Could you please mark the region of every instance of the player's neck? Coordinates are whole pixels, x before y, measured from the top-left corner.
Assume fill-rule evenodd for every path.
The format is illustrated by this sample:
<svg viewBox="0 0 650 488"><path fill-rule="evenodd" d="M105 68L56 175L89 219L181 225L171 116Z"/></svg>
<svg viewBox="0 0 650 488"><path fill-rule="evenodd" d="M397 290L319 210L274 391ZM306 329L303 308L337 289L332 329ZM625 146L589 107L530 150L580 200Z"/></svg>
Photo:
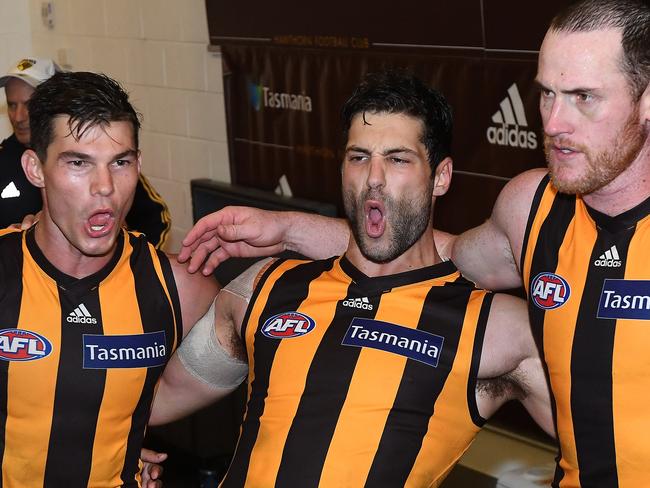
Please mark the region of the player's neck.
<svg viewBox="0 0 650 488"><path fill-rule="evenodd" d="M650 197L650 136L637 157L628 168L611 182L602 188L587 195L583 195L584 202L595 210L610 216L615 216L635 207Z"/></svg>
<svg viewBox="0 0 650 488"><path fill-rule="evenodd" d="M67 275L80 279L93 274L97 272L107 265L113 255L115 250L115 245L108 254L100 256L89 256L84 254L78 249L72 245L58 229L54 229L55 224L45 219L41 219L34 229L34 235L36 243L47 260L56 268Z"/></svg>
<svg viewBox="0 0 650 488"><path fill-rule="evenodd" d="M431 228L428 228L417 242L401 255L391 261L383 263L378 263L370 260L363 255L352 236L350 242L345 254L347 258L356 268L367 276L373 277L390 275L400 273L430 266L440 263L442 261L434 245Z"/></svg>

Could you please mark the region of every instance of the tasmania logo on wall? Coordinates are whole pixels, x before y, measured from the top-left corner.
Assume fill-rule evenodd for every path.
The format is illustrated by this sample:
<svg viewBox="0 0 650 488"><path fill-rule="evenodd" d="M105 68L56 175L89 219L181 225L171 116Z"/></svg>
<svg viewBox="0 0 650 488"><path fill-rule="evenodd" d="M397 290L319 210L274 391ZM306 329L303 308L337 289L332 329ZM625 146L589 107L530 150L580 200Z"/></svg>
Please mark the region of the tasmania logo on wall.
<svg viewBox="0 0 650 488"><path fill-rule="evenodd" d="M526 149L536 149L538 146L537 135L534 131L527 130L528 124L524 109L523 102L516 84L514 83L508 88L506 97L501 102L499 108L492 116L492 121L495 125L488 128L486 133L489 143L494 145L514 147Z"/></svg>
<svg viewBox="0 0 650 488"><path fill-rule="evenodd" d="M270 338L279 339L298 337L302 336L312 331L315 326L315 321L310 317L299 312L292 311L278 314L266 320L262 326L261 331L265 336Z"/></svg>
<svg viewBox="0 0 650 488"><path fill-rule="evenodd" d="M305 94L299 94L274 91L270 87L254 83L249 80L247 83L247 91L250 104L254 110L259 111L262 107L283 110L292 110L306 112L312 112L312 102L311 97Z"/></svg>
<svg viewBox="0 0 650 488"><path fill-rule="evenodd" d="M548 310L557 308L563 305L569 299L570 293L570 287L567 281L562 277L556 274L548 272L541 272L533 280L530 289L530 294L532 302L539 308Z"/></svg>
<svg viewBox="0 0 650 488"><path fill-rule="evenodd" d="M0 332L0 360L11 361L29 361L41 359L47 357L52 351L52 346L48 339L41 335L28 330L18 329L2 329Z"/></svg>

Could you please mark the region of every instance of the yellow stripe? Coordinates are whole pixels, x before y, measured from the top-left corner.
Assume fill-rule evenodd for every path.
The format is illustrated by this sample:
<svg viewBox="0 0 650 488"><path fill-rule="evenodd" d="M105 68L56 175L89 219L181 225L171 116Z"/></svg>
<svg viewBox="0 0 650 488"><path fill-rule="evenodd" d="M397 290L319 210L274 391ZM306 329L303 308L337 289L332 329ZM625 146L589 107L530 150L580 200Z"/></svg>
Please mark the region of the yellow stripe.
<svg viewBox="0 0 650 488"><path fill-rule="evenodd" d="M539 236L540 230L550 210L557 193L549 183L544 192L537 212L534 219L530 232L525 254L525 260L523 274L522 272L524 286L528 295L530 292L529 288L530 282L530 269L535 247Z"/></svg>
<svg viewBox="0 0 650 488"><path fill-rule="evenodd" d="M320 485L333 487L344 486L364 486L380 442L384 427L393 404L403 376L403 372L407 361L406 357L369 348L363 348L360 353L345 401L330 444L322 472ZM395 293L383 295L374 319L388 322L413 329L417 328L421 310L405 310L405 293L399 294ZM423 287L412 287L414 302L421 304L429 290ZM376 375L377 364L381 364L382 375ZM406 297L409 304L415 303Z"/></svg>
<svg viewBox="0 0 650 488"><path fill-rule="evenodd" d="M480 429L472 420L467 403L469 372L471 365L477 323L486 292L478 290L472 292L467 307L457 350L451 372L435 404L435 414L430 419L426 435L405 486L416 488L427 486L433 478L433 486L438 486L453 466L467 449Z"/></svg>
<svg viewBox="0 0 650 488"><path fill-rule="evenodd" d="M120 475L124 465L127 445L125 441L128 437L131 427L131 414L136 409L145 381L147 372L147 368L127 368L125 369L107 369L103 400L99 412L93 448L93 459L89 481L89 486L103 487L109 479L112 486L118 486L128 480L121 480ZM100 285L99 296L102 307L102 318L105 335L113 335L142 333L143 329L135 289L135 280L128 262L132 249L125 234L124 251L113 273Z"/></svg>
<svg viewBox="0 0 650 488"><path fill-rule="evenodd" d="M23 265L23 291L18 328L38 333L48 339L52 345L52 352L47 358L24 362L10 362L8 376L7 420L6 424L5 445L3 464L3 487L42 486L49 442L55 393L61 341L59 296L56 284L30 259L23 234L22 250L25 257ZM28 281L32 286L24 286Z"/></svg>
<svg viewBox="0 0 650 488"><path fill-rule="evenodd" d="M173 321L174 327L173 326L174 334L171 352L175 351L178 345L180 339L177 334L178 327L176 321L176 315L173 306L173 302L171 298L169 290L167 286L167 282L165 281L159 257L154 247L148 243L147 247L151 255L154 268L159 281L163 289L171 310L171 316Z"/></svg>
<svg viewBox="0 0 650 488"><path fill-rule="evenodd" d="M650 431L650 417L648 413L648 392L650 388L650 357L646 346L650 343L650 328L647 320L624 320L617 320L613 359L613 401L614 429L619 488L639 487L647 485L648 460L650 459L650 444L642 433ZM650 275L650 262L647 257L648 253L647 244L650 240L648 224L650 220L647 216L639 225L628 250L625 280L647 280Z"/></svg>
<svg viewBox="0 0 650 488"><path fill-rule="evenodd" d="M297 311L306 314L315 321L316 326L310 333L301 337L299 341L285 340L280 341L270 374L268 394L263 414L260 418L260 427L255 445L251 453L246 487L257 486L262 487L273 486L277 475L286 438L300 401L312 359L327 329L325 325L332 321L336 308L336 302L332 300L325 305L317 305L312 303L305 307L301 306ZM256 301L255 314L251 314L252 323L257 323L262 309L261 302L266 302L269 292L277 277L290 267L285 262L274 271L263 287L264 299ZM325 286L335 288L326 292L318 291L322 284L318 278L310 283L309 294L318 293L333 293L341 299L345 297L349 283L341 282L334 283L326 279ZM249 337L255 333L254 326L246 329ZM285 377L292 377L292 382L282 381Z"/></svg>
<svg viewBox="0 0 650 488"><path fill-rule="evenodd" d="M571 363L573 340L577 317L581 303L592 251L597 235L595 228L581 199L576 199L576 209L574 218L568 227L559 250L557 274L564 278L572 288L569 300L559 307L545 312L544 333L544 349L557 411L557 425L559 437L562 441L562 458L559 466L566 472L560 486L579 486L579 473L571 406Z"/></svg>

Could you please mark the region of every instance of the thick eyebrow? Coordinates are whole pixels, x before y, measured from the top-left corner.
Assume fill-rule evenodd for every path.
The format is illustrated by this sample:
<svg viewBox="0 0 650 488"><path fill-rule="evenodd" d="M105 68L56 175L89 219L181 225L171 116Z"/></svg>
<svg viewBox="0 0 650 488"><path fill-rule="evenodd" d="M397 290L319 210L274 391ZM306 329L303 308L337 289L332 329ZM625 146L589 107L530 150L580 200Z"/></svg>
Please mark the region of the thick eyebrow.
<svg viewBox="0 0 650 488"><path fill-rule="evenodd" d="M569 95L573 94L592 93L598 90L594 89L596 88L579 87L569 90L560 90L560 93L565 94L569 94ZM542 90L546 90L553 91L535 78L534 83L538 89Z"/></svg>
<svg viewBox="0 0 650 488"><path fill-rule="evenodd" d="M89 154L75 151L65 151L60 153L58 157L59 160L66 159L77 159L90 161L94 160L93 156ZM137 157L137 151L130 149L117 154L112 157L112 161L124 158L128 156Z"/></svg>
<svg viewBox="0 0 650 488"><path fill-rule="evenodd" d="M382 156L387 156L392 154L401 153L417 154L417 152L409 148L404 146L399 146L401 147L389 148L381 152ZM369 150L355 145L351 145L346 148L346 152L357 152L365 154L370 154Z"/></svg>
<svg viewBox="0 0 650 488"><path fill-rule="evenodd" d="M357 152L365 154L369 154L371 152L370 151L366 149L359 146L353 145L349 145L351 146L347 146L345 151L346 153L351 152Z"/></svg>
<svg viewBox="0 0 650 488"><path fill-rule="evenodd" d="M386 156L398 153L417 154L417 152L409 148L404 146L394 148L390 148L386 150L381 155Z"/></svg>

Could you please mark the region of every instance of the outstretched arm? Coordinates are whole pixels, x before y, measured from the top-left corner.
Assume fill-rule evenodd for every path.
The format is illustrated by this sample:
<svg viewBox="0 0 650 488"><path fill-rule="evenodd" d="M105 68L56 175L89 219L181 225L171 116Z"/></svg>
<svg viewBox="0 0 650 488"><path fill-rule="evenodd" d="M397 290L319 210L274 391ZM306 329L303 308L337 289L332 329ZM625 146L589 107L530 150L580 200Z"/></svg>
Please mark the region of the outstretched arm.
<svg viewBox="0 0 650 488"><path fill-rule="evenodd" d="M251 207L230 206L201 218L190 231L183 241L183 246L178 258L181 263L189 260L188 270L193 273L200 269L204 275L211 274L216 266L230 257L249 257L274 255L284 250L292 250L314 259L324 258L342 254L348 245L349 231L345 221L313 214L282 211L269 211Z"/></svg>
<svg viewBox="0 0 650 488"><path fill-rule="evenodd" d="M247 305L241 299L224 289L217 297L213 306L204 317L199 320L168 364L159 382L151 413L150 424L155 425L167 423L188 415L228 395L242 382L247 373L246 359L242 341L239 335L239 324L235 323L237 317L242 317Z"/></svg>
<svg viewBox="0 0 650 488"><path fill-rule="evenodd" d="M510 400L519 400L536 422L551 436L555 436L548 384L543 364L534 341L528 318L526 303L520 299L506 294L495 294L486 329L478 375L477 398L480 414L487 419L502 405Z"/></svg>
<svg viewBox="0 0 650 488"><path fill-rule="evenodd" d="M155 424L167 423L187 415L220 399L232 392L245 378L248 370L244 342L241 336L241 328L247 307L257 280L264 268L270 264L270 260L263 260L256 263L228 284L219 294L205 316L200 319L167 365L159 383L153 406L150 423Z"/></svg>
<svg viewBox="0 0 650 488"><path fill-rule="evenodd" d="M522 285L519 263L524 235L530 209L536 189L547 170L535 169L521 174L511 180L502 190L496 202L491 216L485 223L467 231L457 237L453 245L452 256L453 261L464 275L482 287L494 290L516 288Z"/></svg>

